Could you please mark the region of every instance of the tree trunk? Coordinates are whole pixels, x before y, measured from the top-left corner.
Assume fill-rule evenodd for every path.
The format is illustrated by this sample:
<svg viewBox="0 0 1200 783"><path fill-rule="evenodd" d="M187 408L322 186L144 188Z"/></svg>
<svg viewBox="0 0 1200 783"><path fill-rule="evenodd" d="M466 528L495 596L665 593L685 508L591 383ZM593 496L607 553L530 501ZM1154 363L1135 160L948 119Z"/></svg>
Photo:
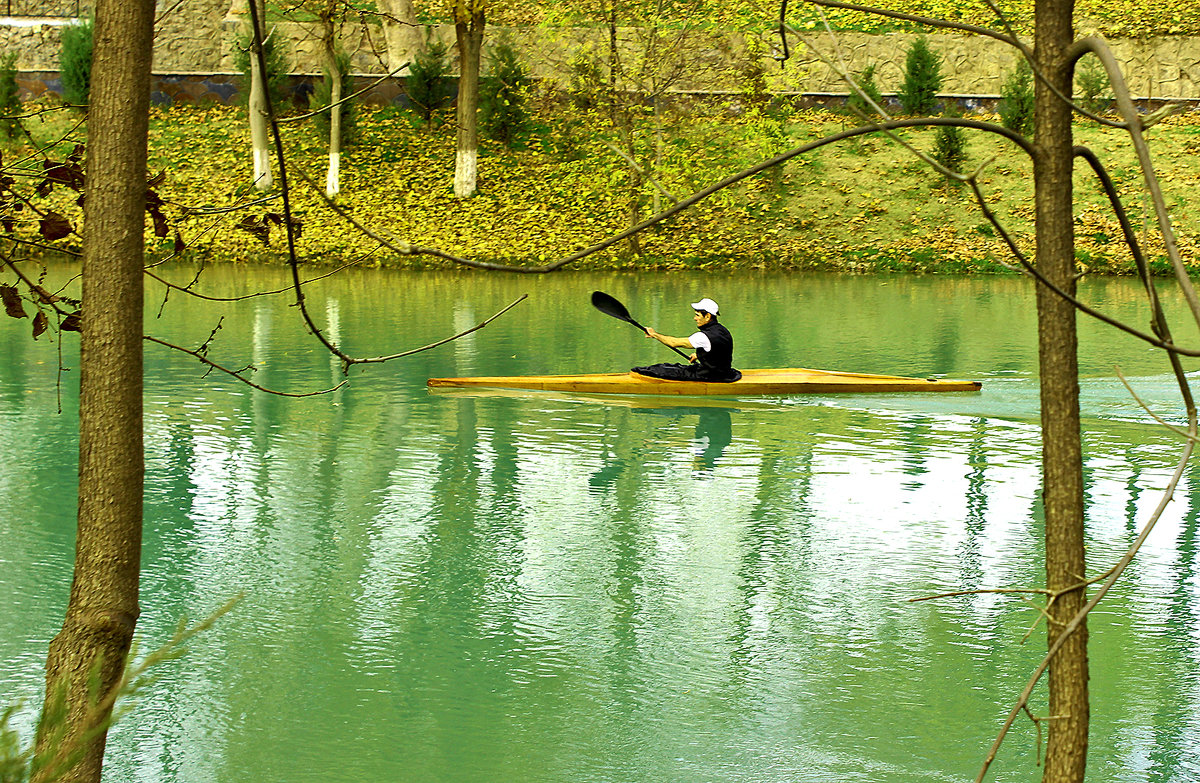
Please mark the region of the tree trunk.
<svg viewBox="0 0 1200 783"><path fill-rule="evenodd" d="M454 194L457 198L471 197L477 190L478 132L477 114L481 52L485 26L484 12L482 6L466 9L465 18L461 17L456 9L456 32L460 69L457 110L457 134Z"/></svg>
<svg viewBox="0 0 1200 783"><path fill-rule="evenodd" d="M418 22L412 0L382 0L379 4L380 11L384 14L383 27L386 41L388 68L394 70L402 65L413 61L422 44L421 27Z"/></svg>
<svg viewBox="0 0 1200 783"><path fill-rule="evenodd" d="M327 73L327 78L331 79L330 90L329 159L326 182L326 196L333 199L340 191L341 106L342 92L342 75L339 65L336 46L337 26L334 20L335 6L330 2L321 16Z"/></svg>
<svg viewBox="0 0 1200 783"><path fill-rule="evenodd" d="M1080 583L1085 577L1082 462L1080 434L1076 324L1073 306L1042 286L1037 292L1043 445L1043 480L1047 589L1056 590ZM1074 230L1072 204L1072 134L1070 109L1039 80L1036 85L1035 180L1037 223L1037 264L1041 273L1065 290L1074 293ZM1080 783L1084 780L1089 722L1088 692L1087 625L1076 631L1054 658L1049 669L1049 715L1044 783ZM1036 0L1036 66L1065 96L1072 93L1072 69L1065 65L1064 52L1072 40L1072 0ZM1083 588L1063 594L1051 607L1048 628L1049 643L1053 645L1063 626L1087 601Z"/></svg>
<svg viewBox="0 0 1200 783"><path fill-rule="evenodd" d="M38 734L38 755L42 760L77 748L83 755L59 780L99 782L111 703L105 701L120 682L139 611L138 598L142 520L143 462L142 429L142 279L147 136L154 12L153 0L98 0L95 11L95 41L89 114L82 286L85 305L81 334L79 495L75 569L64 624L49 646L46 679L46 705L65 697L65 722L53 726L52 709L45 709ZM98 676L98 690L89 693L89 678ZM44 767L34 780L44 780L52 772ZM54 732L62 731L63 742L54 748Z"/></svg>
<svg viewBox="0 0 1200 783"><path fill-rule="evenodd" d="M268 127L266 105L266 75L262 73L256 51L260 41L265 32L261 31L258 35L252 35L250 63L250 92L248 102L248 109L252 146L254 186L260 190L269 190L273 186L268 141ZM262 0L250 0L258 4L260 21L264 18Z"/></svg>
<svg viewBox="0 0 1200 783"><path fill-rule="evenodd" d="M333 199L340 191L341 110L340 102L342 98L342 76L336 63L332 61L330 74L333 79L331 90L330 129L329 152L329 160L326 183L326 196Z"/></svg>
<svg viewBox="0 0 1200 783"><path fill-rule="evenodd" d="M644 179L641 172L635 162L637 158L636 131L629 106L622 105L617 116L617 128L624 151L628 157L627 176L627 227L637 226L642 220L641 202ZM631 256L638 257L642 255L639 234L631 234L626 241Z"/></svg>

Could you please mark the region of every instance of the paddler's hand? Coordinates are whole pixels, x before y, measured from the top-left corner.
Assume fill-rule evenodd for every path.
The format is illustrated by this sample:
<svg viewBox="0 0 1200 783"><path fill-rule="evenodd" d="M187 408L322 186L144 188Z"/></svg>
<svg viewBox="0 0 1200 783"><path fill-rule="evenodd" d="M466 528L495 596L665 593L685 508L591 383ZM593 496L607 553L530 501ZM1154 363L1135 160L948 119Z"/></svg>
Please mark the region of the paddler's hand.
<svg viewBox="0 0 1200 783"><path fill-rule="evenodd" d="M647 327L645 329L645 337L650 338L658 339L659 335L653 328Z"/></svg>
<svg viewBox="0 0 1200 783"><path fill-rule="evenodd" d="M694 352L688 359L690 363L695 363L697 360L697 356Z"/></svg>

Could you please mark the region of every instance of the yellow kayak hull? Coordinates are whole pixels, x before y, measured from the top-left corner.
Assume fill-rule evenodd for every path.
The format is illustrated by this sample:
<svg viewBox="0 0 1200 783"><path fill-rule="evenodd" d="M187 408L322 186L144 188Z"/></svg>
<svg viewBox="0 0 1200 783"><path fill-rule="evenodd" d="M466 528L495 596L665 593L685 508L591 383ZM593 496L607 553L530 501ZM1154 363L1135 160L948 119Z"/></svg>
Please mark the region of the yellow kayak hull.
<svg viewBox="0 0 1200 783"><path fill-rule="evenodd" d="M569 392L595 394L709 396L768 396L804 394L922 392L969 392L981 390L981 383L974 381L865 374L800 368L743 370L741 379L731 383L719 383L657 379L628 372L616 373L566 375L496 376L448 378L432 378L427 381L430 388L460 388L481 387Z"/></svg>

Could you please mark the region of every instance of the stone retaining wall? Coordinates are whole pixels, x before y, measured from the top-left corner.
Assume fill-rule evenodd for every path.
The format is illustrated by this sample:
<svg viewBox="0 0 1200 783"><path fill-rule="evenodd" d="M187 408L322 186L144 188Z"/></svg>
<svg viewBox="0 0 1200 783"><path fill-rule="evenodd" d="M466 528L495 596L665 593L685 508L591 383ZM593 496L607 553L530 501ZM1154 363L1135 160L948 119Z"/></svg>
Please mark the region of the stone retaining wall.
<svg viewBox="0 0 1200 783"><path fill-rule="evenodd" d="M228 0L189 0L186 17L182 11L164 14L157 25L154 64L161 100L213 100L224 103L232 99L235 41L243 16L228 12ZM1200 38L1162 38L1146 40L1118 40L1110 43L1129 76L1131 92L1142 98L1200 99ZM997 96L1017 57L1011 49L992 39L930 33L929 44L943 59L944 93L966 96ZM18 51L19 81L24 97L59 91L56 77L60 30L69 20L0 20L0 51ZM853 73L874 63L877 84L884 93L894 92L902 81L905 55L914 34L875 35L844 33L835 40L827 34L812 37L813 44L833 59L842 59ZM775 93L844 94L847 88L828 65L803 46L795 46L791 60L782 68L767 56L761 62L769 89ZM594 37L594 31L577 31L570 36L543 29L489 29L491 41L504 31L541 79L565 82L564 64L576 43ZM384 36L378 27L348 29L342 43L352 54L352 68L361 74L385 73ZM311 27L287 22L273 27L274 34L287 41L294 73L313 74L320 71L319 41ZM720 66L745 58L747 42L735 33L695 45L695 61ZM689 92L726 91L732 85L694 82L682 85ZM454 47L452 27L430 27L428 32ZM768 51L776 41L773 35L763 35L758 51ZM375 100L392 100L395 87L385 85Z"/></svg>

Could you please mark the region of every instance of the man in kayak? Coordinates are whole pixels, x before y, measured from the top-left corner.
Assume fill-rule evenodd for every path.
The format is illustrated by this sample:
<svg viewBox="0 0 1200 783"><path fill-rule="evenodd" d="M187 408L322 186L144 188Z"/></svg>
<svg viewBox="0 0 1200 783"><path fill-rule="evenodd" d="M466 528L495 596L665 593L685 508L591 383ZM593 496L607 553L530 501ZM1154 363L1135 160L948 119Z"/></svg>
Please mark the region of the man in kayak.
<svg viewBox="0 0 1200 783"><path fill-rule="evenodd" d="M665 363L632 368L633 372L652 377L673 380L686 380L712 382L730 382L738 380L741 376L740 372L732 367L733 339L730 332L716 320L719 310L717 303L708 297L691 305L698 331L685 339L661 334L650 328L646 328L646 336L674 348L693 348L696 352L688 359L692 364Z"/></svg>

